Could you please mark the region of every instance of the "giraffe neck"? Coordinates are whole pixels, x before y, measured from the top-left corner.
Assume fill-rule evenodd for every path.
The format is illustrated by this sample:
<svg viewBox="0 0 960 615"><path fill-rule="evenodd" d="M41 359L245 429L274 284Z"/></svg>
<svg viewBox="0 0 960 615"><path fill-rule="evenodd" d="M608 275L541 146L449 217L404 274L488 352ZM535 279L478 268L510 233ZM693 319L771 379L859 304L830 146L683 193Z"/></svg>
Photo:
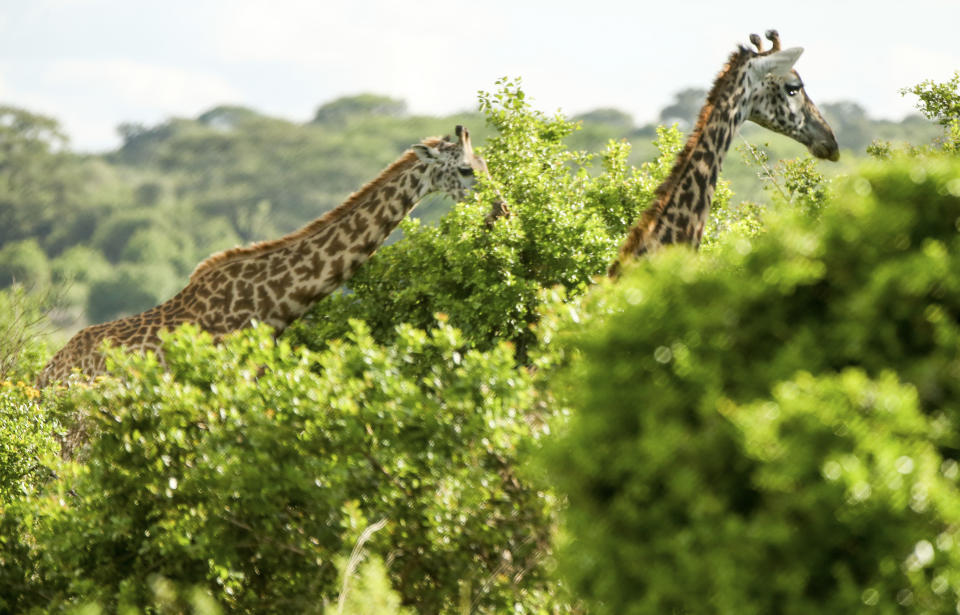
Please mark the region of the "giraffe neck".
<svg viewBox="0 0 960 615"><path fill-rule="evenodd" d="M408 153L371 182L352 195L341 206L286 237L213 256L198 267L184 293L197 286L195 293L200 299L200 322L203 328L215 334L222 334L248 325L252 319L267 323L279 332L303 314L317 301L330 294L352 275L357 268L370 257L429 190L430 178L426 176L427 167L412 153Z"/></svg>
<svg viewBox="0 0 960 615"><path fill-rule="evenodd" d="M614 277L619 274L621 261L654 251L663 245L675 243L690 243L696 248L700 243L723 160L730 147L734 134L750 115L750 92L753 84L746 65L752 54L744 49L732 55L727 65L717 78L700 113L698 121L683 150L679 155L668 177L657 189L655 202L646 209L637 224L632 227L621 249L619 259L610 267L609 274Z"/></svg>
<svg viewBox="0 0 960 615"><path fill-rule="evenodd" d="M649 248L674 243L688 243L699 246L710 210L717 181L725 157L730 148L732 139L749 114L744 80L734 79L736 86L731 91L717 96L714 103L705 108L700 120L688 144L689 156L677 162L676 177L671 190L666 194L647 242Z"/></svg>

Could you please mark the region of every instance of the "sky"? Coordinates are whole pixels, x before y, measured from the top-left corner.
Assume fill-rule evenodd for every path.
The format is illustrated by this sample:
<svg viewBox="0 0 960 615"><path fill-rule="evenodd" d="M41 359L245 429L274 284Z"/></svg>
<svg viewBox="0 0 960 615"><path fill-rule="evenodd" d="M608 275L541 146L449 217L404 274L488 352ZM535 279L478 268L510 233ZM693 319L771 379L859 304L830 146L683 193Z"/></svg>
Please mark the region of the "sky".
<svg viewBox="0 0 960 615"><path fill-rule="evenodd" d="M493 90L499 77L520 77L536 108L573 114L610 106L631 113L639 125L654 120L678 91L688 87L707 88L737 44L748 44L749 33L778 28L785 47L801 46L806 49L796 65L814 102L856 101L876 118L899 119L914 109L916 99L898 91L927 79L944 82L960 67L960 44L956 39L960 0L773 0L661 0L657 2L606 0L406 0L0 0L0 102L57 118L77 151L103 151L120 145L115 126L126 121L154 125L172 117L193 117L219 104L236 104L295 121L309 121L317 106L341 96L369 92L404 99L412 113L441 115L476 108L477 90Z"/></svg>

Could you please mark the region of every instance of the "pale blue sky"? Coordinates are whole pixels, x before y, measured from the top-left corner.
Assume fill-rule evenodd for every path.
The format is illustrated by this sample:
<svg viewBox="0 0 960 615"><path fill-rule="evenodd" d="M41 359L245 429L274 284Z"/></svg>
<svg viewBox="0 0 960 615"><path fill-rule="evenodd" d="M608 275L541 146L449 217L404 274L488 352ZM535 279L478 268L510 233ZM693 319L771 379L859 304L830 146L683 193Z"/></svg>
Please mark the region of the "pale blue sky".
<svg viewBox="0 0 960 615"><path fill-rule="evenodd" d="M217 0L0 0L0 103L17 105L58 118L78 150L101 150L117 145L116 125L121 122L157 123L171 116L193 116L217 104L240 104L292 120L308 120L319 104L348 93L375 92L405 99L413 112L442 114L475 107L477 89L491 90L497 77L520 76L538 108L572 114L610 105L633 114L639 124L650 120L682 87L707 87L737 43L747 43L749 33L777 27L786 46L802 46L806 50L796 66L815 102L856 100L874 116L898 119L913 109L914 98L901 96L897 90L928 78L944 80L960 67L960 47L955 30L960 22L960 0L803 0L785 1L664 0L654 3L634 1L414 0L400 1Z"/></svg>

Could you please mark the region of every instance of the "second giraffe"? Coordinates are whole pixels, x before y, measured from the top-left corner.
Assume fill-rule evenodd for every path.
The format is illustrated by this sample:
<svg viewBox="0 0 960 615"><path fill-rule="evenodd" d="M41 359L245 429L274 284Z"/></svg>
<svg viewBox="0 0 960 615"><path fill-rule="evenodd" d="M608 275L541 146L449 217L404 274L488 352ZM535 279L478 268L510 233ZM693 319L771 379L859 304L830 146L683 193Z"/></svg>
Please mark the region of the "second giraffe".
<svg viewBox="0 0 960 615"><path fill-rule="evenodd" d="M836 161L839 157L839 148L833 132L805 91L803 82L793 67L803 50L798 47L782 50L778 32L771 30L765 34L772 44L771 50L763 51L761 38L755 34L749 38L758 51L741 47L733 53L713 84L692 133L667 178L656 190L656 198L632 228L620 250L619 258L609 268L609 275L617 278L623 264L631 259L654 251L661 246L674 243L687 243L697 247L701 240L723 159L737 130L747 119L789 137L806 146L815 157Z"/></svg>

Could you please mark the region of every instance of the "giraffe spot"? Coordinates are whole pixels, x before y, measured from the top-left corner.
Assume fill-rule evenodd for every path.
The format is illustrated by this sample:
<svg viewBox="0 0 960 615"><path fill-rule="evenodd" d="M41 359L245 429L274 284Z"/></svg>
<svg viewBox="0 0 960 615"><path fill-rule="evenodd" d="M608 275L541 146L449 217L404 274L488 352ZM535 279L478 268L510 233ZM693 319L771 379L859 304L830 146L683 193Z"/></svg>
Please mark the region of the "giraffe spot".
<svg viewBox="0 0 960 615"><path fill-rule="evenodd" d="M330 228L325 231L321 231L314 235L310 241L314 250L322 248L331 238L336 232L334 228Z"/></svg>
<svg viewBox="0 0 960 615"><path fill-rule="evenodd" d="M295 273L302 278L318 278L322 273L324 262L321 256L318 252L312 252L298 267L294 269Z"/></svg>
<svg viewBox="0 0 960 615"><path fill-rule="evenodd" d="M369 257L377 250L380 242L369 238L368 240L355 246L351 251Z"/></svg>
<svg viewBox="0 0 960 615"><path fill-rule="evenodd" d="M265 316L271 313L276 305L273 297L265 286L260 286L257 290L257 302L260 307L260 314Z"/></svg>
<svg viewBox="0 0 960 615"><path fill-rule="evenodd" d="M268 261L268 276L276 276L282 273L287 268L287 261L279 254L273 254Z"/></svg>
<svg viewBox="0 0 960 615"><path fill-rule="evenodd" d="M305 285L303 285L298 287L289 294L291 299L302 306L309 306L315 301L316 295L310 287Z"/></svg>
<svg viewBox="0 0 960 615"><path fill-rule="evenodd" d="M252 295L249 297L239 298L233 302L232 311L247 311L249 312L255 310L255 304Z"/></svg>
<svg viewBox="0 0 960 615"><path fill-rule="evenodd" d="M277 317L285 323L289 323L297 317L299 316L299 311L293 309L293 307L286 301L280 301L277 305Z"/></svg>
<svg viewBox="0 0 960 615"><path fill-rule="evenodd" d="M328 274L328 279L334 284L338 285L344 280L344 266L343 257L341 256L330 262L330 270Z"/></svg>
<svg viewBox="0 0 960 615"><path fill-rule="evenodd" d="M254 294L254 287L252 283L244 280L239 280L235 283L236 295L242 299L252 299Z"/></svg>
<svg viewBox="0 0 960 615"><path fill-rule="evenodd" d="M234 314L224 320L224 326L227 331L233 331L245 327L250 321L249 315L243 314Z"/></svg>
<svg viewBox="0 0 960 615"><path fill-rule="evenodd" d="M338 236L334 236L330 241L327 246L325 250L327 254L332 256L341 253L347 246Z"/></svg>
<svg viewBox="0 0 960 615"><path fill-rule="evenodd" d="M243 276L247 278L253 278L263 273L265 273L266 269L265 265L259 261L252 261L245 264L243 271Z"/></svg>
<svg viewBox="0 0 960 615"><path fill-rule="evenodd" d="M288 271L283 276L269 280L266 283L277 296L282 296L285 290L289 287L292 282L292 277Z"/></svg>
<svg viewBox="0 0 960 615"><path fill-rule="evenodd" d="M374 216L374 222L380 229L386 228L390 228L394 223L393 219L389 216L388 216L384 210L379 210Z"/></svg>
<svg viewBox="0 0 960 615"><path fill-rule="evenodd" d="M212 332L219 330L222 326L223 320L223 313L219 312L209 312L200 319L200 325L205 331Z"/></svg>
<svg viewBox="0 0 960 615"><path fill-rule="evenodd" d="M698 217L702 216L706 210L709 204L709 200L705 196L707 195L703 194L696 204L693 209L693 213Z"/></svg>

